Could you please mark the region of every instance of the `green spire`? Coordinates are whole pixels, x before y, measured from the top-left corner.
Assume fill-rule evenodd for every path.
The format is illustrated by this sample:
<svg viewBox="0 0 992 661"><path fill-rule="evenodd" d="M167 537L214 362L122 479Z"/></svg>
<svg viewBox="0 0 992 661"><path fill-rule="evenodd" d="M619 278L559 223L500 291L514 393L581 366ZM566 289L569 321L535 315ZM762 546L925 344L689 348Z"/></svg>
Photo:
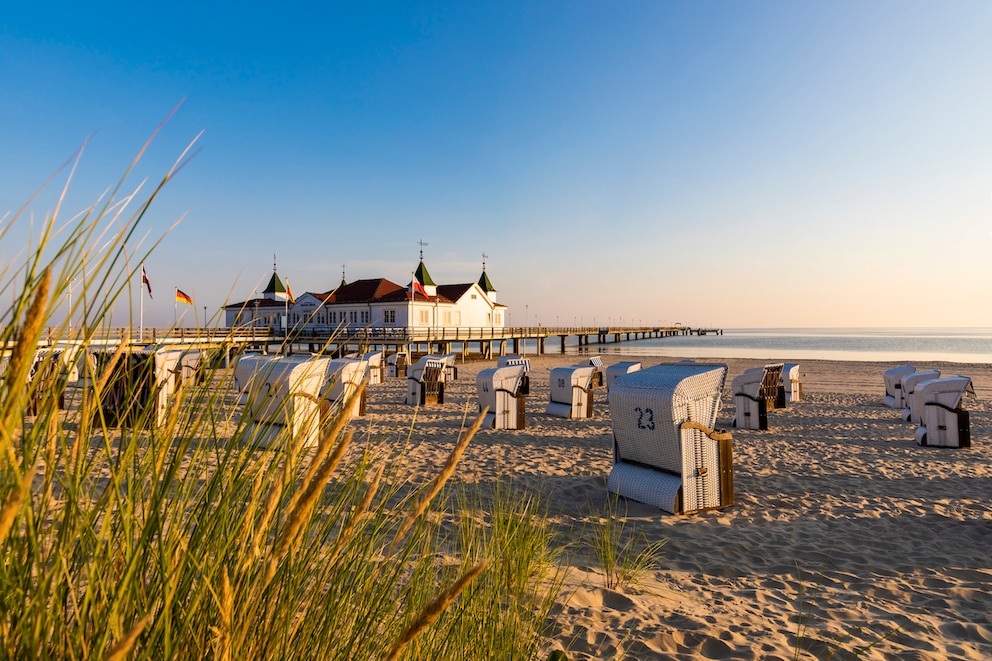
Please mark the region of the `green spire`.
<svg viewBox="0 0 992 661"><path fill-rule="evenodd" d="M278 275L274 272L267 286L263 291L263 294L280 295L286 294L286 290Z"/></svg>
<svg viewBox="0 0 992 661"><path fill-rule="evenodd" d="M415 276L422 286L436 286L436 283L432 279L428 272L423 260L421 260L415 272Z"/></svg>
<svg viewBox="0 0 992 661"><path fill-rule="evenodd" d="M478 283L479 285L485 293L490 294L488 293L496 291L490 280L487 275L484 269Z"/></svg>

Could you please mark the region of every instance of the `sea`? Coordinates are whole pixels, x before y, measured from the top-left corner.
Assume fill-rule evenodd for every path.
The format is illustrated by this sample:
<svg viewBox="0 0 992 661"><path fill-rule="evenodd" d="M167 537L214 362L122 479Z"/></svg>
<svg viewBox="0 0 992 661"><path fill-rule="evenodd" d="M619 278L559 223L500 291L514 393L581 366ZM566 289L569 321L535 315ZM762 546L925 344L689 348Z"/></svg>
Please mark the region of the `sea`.
<svg viewBox="0 0 992 661"><path fill-rule="evenodd" d="M902 362L992 363L992 328L743 328L724 330L723 334L692 335L592 344L579 347L576 338L569 338L565 348L565 354L597 354L677 357L682 358L735 358L781 360L793 359L855 361ZM560 344L551 337L544 346L547 353L560 353ZM536 353L536 343L528 342L521 349L521 353Z"/></svg>

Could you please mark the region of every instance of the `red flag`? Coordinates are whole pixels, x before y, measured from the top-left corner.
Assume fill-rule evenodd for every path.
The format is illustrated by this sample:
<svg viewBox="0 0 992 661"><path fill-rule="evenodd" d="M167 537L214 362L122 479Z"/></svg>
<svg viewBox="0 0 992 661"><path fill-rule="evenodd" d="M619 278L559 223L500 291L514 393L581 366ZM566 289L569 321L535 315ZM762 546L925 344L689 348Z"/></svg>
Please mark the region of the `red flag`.
<svg viewBox="0 0 992 661"><path fill-rule="evenodd" d="M422 294L425 299L429 297L426 291L419 281L415 277L412 280L412 286L414 297L418 292Z"/></svg>
<svg viewBox="0 0 992 661"><path fill-rule="evenodd" d="M295 305L295 298L292 292L288 278L286 284L286 292L289 304Z"/></svg>
<svg viewBox="0 0 992 661"><path fill-rule="evenodd" d="M142 282L147 288L150 299L153 299L151 286L146 274L144 266L142 264L141 271L141 278Z"/></svg>

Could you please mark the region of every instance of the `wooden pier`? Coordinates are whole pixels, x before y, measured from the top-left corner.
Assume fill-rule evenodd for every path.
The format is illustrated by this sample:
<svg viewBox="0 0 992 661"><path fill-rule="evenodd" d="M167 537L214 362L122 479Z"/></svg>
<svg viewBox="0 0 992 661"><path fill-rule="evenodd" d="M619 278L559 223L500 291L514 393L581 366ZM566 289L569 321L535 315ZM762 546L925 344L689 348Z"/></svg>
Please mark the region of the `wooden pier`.
<svg viewBox="0 0 992 661"><path fill-rule="evenodd" d="M139 345L179 345L193 348L224 347L234 353L249 350L278 353L306 350L341 355L353 352L382 351L386 353L405 352L409 354L436 353L452 353L457 347L464 359L475 357L492 360L497 356L522 353L525 343L536 345L536 354L545 354L549 342L557 344L563 354L569 338L575 338L579 347L684 335L723 334L722 329L694 328L680 325L668 327L646 326L573 326L555 327L539 326L487 328L332 328L291 331L288 335L275 329L255 327L235 328L146 328L140 333L134 328L122 327L102 329L87 340L91 344L115 345L121 342ZM47 335L47 344L54 345L60 343L60 333L76 338L71 329L51 328Z"/></svg>

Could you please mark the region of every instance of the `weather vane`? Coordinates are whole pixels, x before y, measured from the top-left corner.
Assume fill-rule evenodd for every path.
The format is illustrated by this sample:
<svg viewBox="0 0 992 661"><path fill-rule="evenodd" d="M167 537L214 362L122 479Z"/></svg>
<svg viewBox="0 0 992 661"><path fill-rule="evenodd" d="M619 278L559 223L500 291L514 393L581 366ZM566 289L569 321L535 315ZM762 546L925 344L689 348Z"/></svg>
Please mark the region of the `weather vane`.
<svg viewBox="0 0 992 661"><path fill-rule="evenodd" d="M421 239L417 242L420 247L420 258L422 261L423 257L423 248L429 244Z"/></svg>

